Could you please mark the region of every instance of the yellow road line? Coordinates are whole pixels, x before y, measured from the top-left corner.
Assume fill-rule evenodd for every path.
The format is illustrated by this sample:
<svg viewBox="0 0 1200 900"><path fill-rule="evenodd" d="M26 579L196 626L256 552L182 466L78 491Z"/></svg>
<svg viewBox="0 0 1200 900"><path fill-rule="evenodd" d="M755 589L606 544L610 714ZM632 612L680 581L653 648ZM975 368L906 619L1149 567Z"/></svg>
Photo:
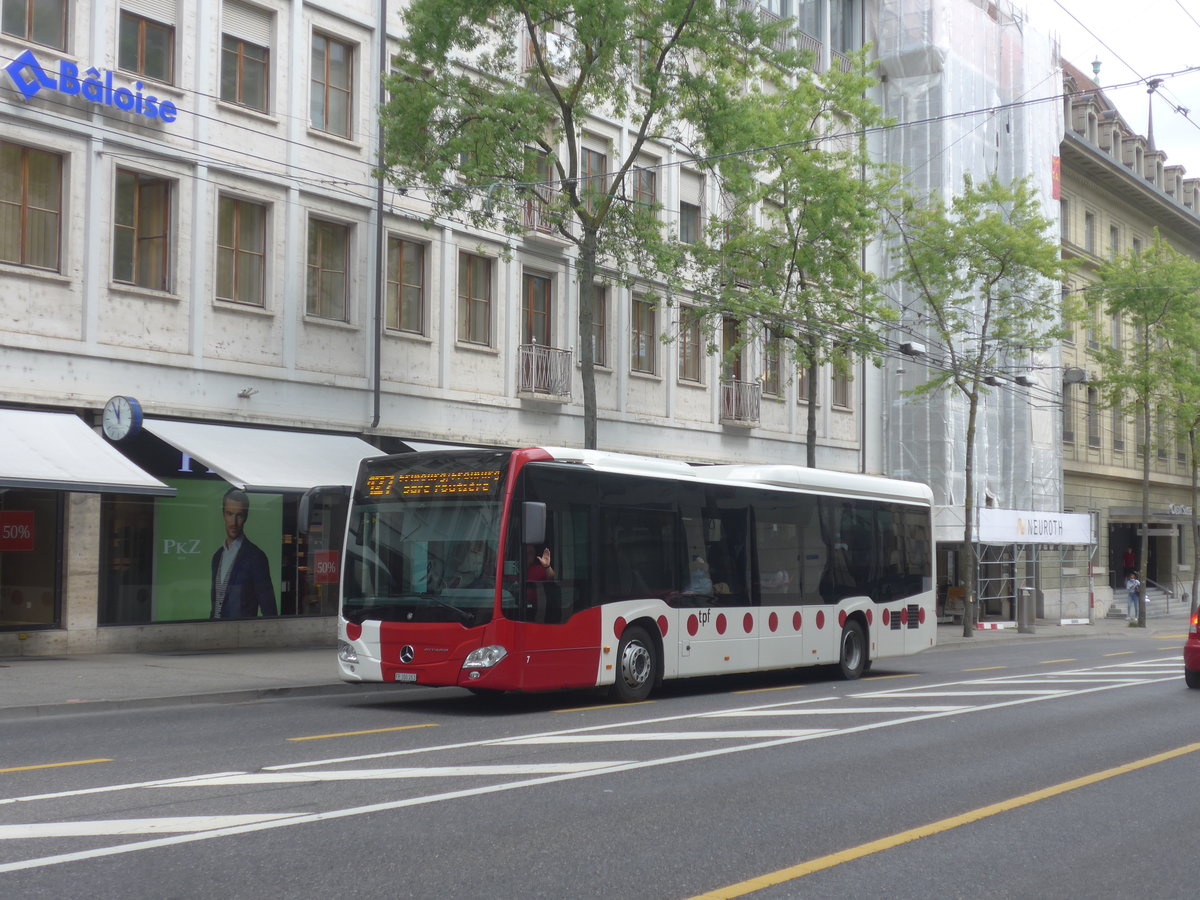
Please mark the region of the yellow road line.
<svg viewBox="0 0 1200 900"><path fill-rule="evenodd" d="M5 768L0 768L0 773L7 773L83 765L112 762L113 760L109 758L94 759L33 765Z"/></svg>
<svg viewBox="0 0 1200 900"><path fill-rule="evenodd" d="M1120 652L1115 652L1104 654L1104 656L1109 657L1124 655L1133 655L1134 651L1118 651Z"/></svg>
<svg viewBox="0 0 1200 900"><path fill-rule="evenodd" d="M607 704L554 710L555 713L565 713L631 707L650 704L656 702L649 700L635 702Z"/></svg>
<svg viewBox="0 0 1200 900"><path fill-rule="evenodd" d="M807 875L888 850L919 839L932 836L1006 812L1192 753L1200 750L1200 742L1188 745L1022 795L847 849L694 897L690 900L725 900L745 895L801 878Z"/></svg>
<svg viewBox="0 0 1200 900"><path fill-rule="evenodd" d="M1001 670L1007 668L1007 666L991 666L985 667L969 668L960 670L964 672L977 672L984 671Z"/></svg>
<svg viewBox="0 0 1200 900"><path fill-rule="evenodd" d="M796 684L792 685L785 685L761 688L749 689L731 692L736 695L778 691L799 689L808 686L804 684Z"/></svg>
<svg viewBox="0 0 1200 900"><path fill-rule="evenodd" d="M436 723L392 727L348 732L323 734L288 738L287 740L293 742L357 736L432 727L437 727Z"/></svg>
<svg viewBox="0 0 1200 900"><path fill-rule="evenodd" d="M1074 662L1079 660L1072 658L1064 658L1062 659L1056 659L1043 661L1039 664L1047 665L1065 663Z"/></svg>
<svg viewBox="0 0 1200 900"><path fill-rule="evenodd" d="M1174 635L1152 635L1151 638L1159 640L1170 640L1174 641L1185 640L1189 636L1185 633Z"/></svg>
<svg viewBox="0 0 1200 900"><path fill-rule="evenodd" d="M867 681L884 680L900 678L916 677L916 673L903 673L901 674L870 676L865 676L862 680Z"/></svg>

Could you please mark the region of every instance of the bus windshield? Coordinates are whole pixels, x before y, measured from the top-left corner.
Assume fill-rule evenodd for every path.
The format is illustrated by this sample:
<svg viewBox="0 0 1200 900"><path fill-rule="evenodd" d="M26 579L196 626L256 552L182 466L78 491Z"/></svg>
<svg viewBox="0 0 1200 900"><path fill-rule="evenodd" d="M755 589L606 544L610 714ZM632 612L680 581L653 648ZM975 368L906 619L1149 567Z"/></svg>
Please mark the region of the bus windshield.
<svg viewBox="0 0 1200 900"><path fill-rule="evenodd" d="M479 468L463 467L461 457L448 467L419 455L371 473L361 485L348 528L343 581L342 615L349 621L457 622L469 628L490 622L493 612L502 503L500 493L503 467Z"/></svg>

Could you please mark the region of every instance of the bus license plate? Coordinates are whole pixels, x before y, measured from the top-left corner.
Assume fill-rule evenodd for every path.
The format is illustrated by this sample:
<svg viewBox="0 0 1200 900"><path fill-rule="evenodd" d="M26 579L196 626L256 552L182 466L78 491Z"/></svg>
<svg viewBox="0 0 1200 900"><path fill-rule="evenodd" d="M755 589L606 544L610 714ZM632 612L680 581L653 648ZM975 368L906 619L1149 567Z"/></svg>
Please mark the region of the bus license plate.
<svg viewBox="0 0 1200 900"><path fill-rule="evenodd" d="M395 675L395 681L398 682L415 683L417 680L417 674L409 672L397 672Z"/></svg>

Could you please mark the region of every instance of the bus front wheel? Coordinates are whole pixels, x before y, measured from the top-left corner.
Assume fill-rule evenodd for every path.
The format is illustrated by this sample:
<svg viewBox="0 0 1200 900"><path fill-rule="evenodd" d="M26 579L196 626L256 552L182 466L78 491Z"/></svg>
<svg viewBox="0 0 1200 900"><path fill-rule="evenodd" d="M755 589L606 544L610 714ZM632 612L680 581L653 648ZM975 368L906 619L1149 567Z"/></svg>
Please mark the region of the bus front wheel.
<svg viewBox="0 0 1200 900"><path fill-rule="evenodd" d="M867 649L865 637L861 624L857 621L852 619L846 623L842 632L840 644L839 668L843 677L847 680L853 680L859 678L867 667Z"/></svg>
<svg viewBox="0 0 1200 900"><path fill-rule="evenodd" d="M649 694L654 684L657 671L656 649L655 645L645 630L637 625L625 629L618 646L616 679L612 690L613 696L617 701L628 702L644 700Z"/></svg>

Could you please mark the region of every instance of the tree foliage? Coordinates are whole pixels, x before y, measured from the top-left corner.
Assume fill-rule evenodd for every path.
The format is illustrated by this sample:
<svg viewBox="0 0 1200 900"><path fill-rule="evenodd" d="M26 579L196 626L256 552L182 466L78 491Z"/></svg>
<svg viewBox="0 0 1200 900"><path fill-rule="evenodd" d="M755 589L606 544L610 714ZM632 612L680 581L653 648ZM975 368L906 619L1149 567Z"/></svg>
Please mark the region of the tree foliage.
<svg viewBox="0 0 1200 900"><path fill-rule="evenodd" d="M1139 420L1142 443L1142 527L1139 579L1146 585L1150 491L1150 462L1154 439L1175 439L1181 431L1191 435L1194 467L1195 463L1195 431L1200 419L1200 375L1196 366L1200 356L1200 262L1183 255L1169 245L1156 230L1150 247L1105 262L1097 272L1097 282L1089 289L1089 301L1095 310L1119 319L1133 329L1133 339L1124 347L1103 346L1098 349L1104 368L1101 384L1108 406L1125 406L1130 400ZM1145 625L1145 606L1140 604L1139 623ZM1170 427L1155 428L1159 421Z"/></svg>
<svg viewBox="0 0 1200 900"><path fill-rule="evenodd" d="M988 378L1030 359L1030 354L1046 349L1065 336L1059 284L1064 271L1052 222L1043 215L1036 196L1026 180L1005 184L994 175L978 185L968 176L961 192L946 203L935 197L906 201L895 252L897 279L904 282L919 301L944 358L929 369L930 377L913 392L920 395L954 389L966 399L967 423L963 442L965 482L963 558L961 570L967 573L964 635L972 634L976 594L973 540L974 496L973 462L976 425L981 402L988 393Z"/></svg>
<svg viewBox="0 0 1200 900"><path fill-rule="evenodd" d="M634 203L639 159L648 141L681 147L718 145L723 111L738 100L744 85L798 69L803 60L776 41L778 27L738 4L710 0L413 0L405 14L406 31L387 83L389 98L382 112L385 169L392 182L428 199L431 217L462 218L481 229L516 234L526 230L522 212L532 206L541 223L576 251L576 279L580 290L579 335L592 334L595 280L666 279L678 271L679 247L658 203ZM584 399L584 446L596 447L596 413L593 347L586 338L579 343ZM588 167L596 161L586 153L586 129L596 121L624 124L599 173Z"/></svg>
<svg viewBox="0 0 1200 900"><path fill-rule="evenodd" d="M884 123L880 110L865 97L875 80L866 73L866 51L856 54L847 67L833 66L819 76L807 71L785 83L774 82L750 87L721 111L722 144L714 146L712 169L718 174L728 208L715 220L704 243L690 248L711 324L725 317L760 327L742 329L743 342L757 332L774 350L768 363L777 365L786 359L808 374L807 465L815 466L817 373L826 362L848 376L852 358L878 355L878 326L894 314L863 267L864 246L881 231L880 206L890 194L891 169L871 162L864 131Z"/></svg>

